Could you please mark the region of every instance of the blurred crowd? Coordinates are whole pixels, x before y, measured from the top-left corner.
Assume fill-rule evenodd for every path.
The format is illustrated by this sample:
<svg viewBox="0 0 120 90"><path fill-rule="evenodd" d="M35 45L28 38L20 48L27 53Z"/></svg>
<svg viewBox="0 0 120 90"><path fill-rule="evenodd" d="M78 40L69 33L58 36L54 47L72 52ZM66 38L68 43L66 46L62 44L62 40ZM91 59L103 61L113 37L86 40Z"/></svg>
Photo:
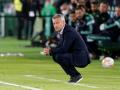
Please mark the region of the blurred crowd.
<svg viewBox="0 0 120 90"><path fill-rule="evenodd" d="M34 30L34 26L36 19L37 16L40 17L42 16L43 20L43 30L38 34L36 34L41 36L40 43L42 43L44 47L46 42L48 41L52 41L51 38L52 35L54 35L52 23L51 18L55 13L60 13L64 15L66 20L66 23L70 25L78 31L82 36L90 52L90 53L99 55L100 53L96 44L96 40L94 39L88 38L88 36L93 34L98 36L102 36L109 37L112 42L118 42L118 39L120 42L120 1L118 0L13 0L14 5L17 17L18 22L17 37L19 40L32 38ZM25 36L23 37L22 33L25 26ZM34 41L34 38L31 40Z"/></svg>
<svg viewBox="0 0 120 90"><path fill-rule="evenodd" d="M115 3L115 1L112 5L109 0L99 2L96 0L70 0L63 2L60 4L59 0L57 4L55 4L55 5L60 8L57 8L57 13L61 13L65 16L66 20L66 23L70 25L78 31L82 36L88 48L91 55L91 57L97 57L101 55L101 51L99 51L98 46L98 41L97 36L101 37L105 37L107 40L107 36L111 42L116 42L120 41L120 3ZM97 37L94 39L88 37L89 35L93 35Z"/></svg>

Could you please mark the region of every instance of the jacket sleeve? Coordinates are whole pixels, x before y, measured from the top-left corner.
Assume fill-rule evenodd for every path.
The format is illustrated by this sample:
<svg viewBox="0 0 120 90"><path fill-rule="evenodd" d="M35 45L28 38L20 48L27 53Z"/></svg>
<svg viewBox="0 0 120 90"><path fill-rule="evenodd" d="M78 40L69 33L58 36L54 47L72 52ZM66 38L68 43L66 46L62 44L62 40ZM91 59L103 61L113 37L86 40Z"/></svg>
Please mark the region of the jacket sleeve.
<svg viewBox="0 0 120 90"><path fill-rule="evenodd" d="M72 46L75 38L74 36L76 35L74 35L70 32L66 32L63 38L63 41L59 44L61 45L53 49L51 49L50 55L54 54L58 54L59 52L59 54L63 53L67 53L69 50L71 46L71 44Z"/></svg>

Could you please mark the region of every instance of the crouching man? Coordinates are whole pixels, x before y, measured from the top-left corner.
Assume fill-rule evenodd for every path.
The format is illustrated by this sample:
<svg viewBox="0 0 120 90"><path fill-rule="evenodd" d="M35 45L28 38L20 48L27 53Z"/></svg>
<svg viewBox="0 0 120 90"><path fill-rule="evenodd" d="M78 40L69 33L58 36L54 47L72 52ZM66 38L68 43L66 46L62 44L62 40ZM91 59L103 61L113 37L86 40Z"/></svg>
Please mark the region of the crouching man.
<svg viewBox="0 0 120 90"><path fill-rule="evenodd" d="M59 36L59 39L57 47L53 48L44 48L44 52L46 55L50 55L52 56L54 61L60 65L66 73L67 74L70 76L70 80L67 82L72 83L77 83L84 78L82 78L82 75L74 68L77 67L83 68L86 67L89 63L90 65L90 62L89 53L87 48L82 38L78 32L73 28L65 23L65 19L63 15L61 14L57 14L55 15L54 15L52 19L54 28L55 28L55 32L57 32L57 36Z"/></svg>

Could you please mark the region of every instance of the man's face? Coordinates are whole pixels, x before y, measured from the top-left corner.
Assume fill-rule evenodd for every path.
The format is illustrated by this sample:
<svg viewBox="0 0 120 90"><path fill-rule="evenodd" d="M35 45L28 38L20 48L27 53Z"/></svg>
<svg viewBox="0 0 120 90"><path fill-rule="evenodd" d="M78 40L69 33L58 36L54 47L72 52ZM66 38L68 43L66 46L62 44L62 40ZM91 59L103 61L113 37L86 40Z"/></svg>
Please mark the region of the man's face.
<svg viewBox="0 0 120 90"><path fill-rule="evenodd" d="M120 8L116 7L115 9L115 13L117 17L118 15L120 18Z"/></svg>
<svg viewBox="0 0 120 90"><path fill-rule="evenodd" d="M61 12L63 15L67 15L69 10L69 6L67 4L63 4L60 8Z"/></svg>
<svg viewBox="0 0 120 90"><path fill-rule="evenodd" d="M53 20L53 25L56 32L60 32L63 28L65 25L65 21L60 18L56 18L54 19Z"/></svg>
<svg viewBox="0 0 120 90"><path fill-rule="evenodd" d="M101 3L99 9L100 12L103 13L107 12L108 10L108 5L106 4Z"/></svg>
<svg viewBox="0 0 120 90"><path fill-rule="evenodd" d="M70 17L73 23L74 22L76 21L76 15L77 14L73 13L69 15L71 16Z"/></svg>
<svg viewBox="0 0 120 90"><path fill-rule="evenodd" d="M85 14L85 10L83 9L78 9L80 10L76 10L75 13L77 18L82 18Z"/></svg>
<svg viewBox="0 0 120 90"><path fill-rule="evenodd" d="M96 4L91 4L91 9L93 12L98 10L98 8Z"/></svg>

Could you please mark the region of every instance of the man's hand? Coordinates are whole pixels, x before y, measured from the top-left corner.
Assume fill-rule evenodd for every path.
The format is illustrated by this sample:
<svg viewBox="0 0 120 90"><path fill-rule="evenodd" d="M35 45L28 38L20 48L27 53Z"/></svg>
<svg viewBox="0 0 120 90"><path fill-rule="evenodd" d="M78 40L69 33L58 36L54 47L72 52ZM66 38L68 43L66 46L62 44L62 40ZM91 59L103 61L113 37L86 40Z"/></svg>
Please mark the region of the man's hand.
<svg viewBox="0 0 120 90"><path fill-rule="evenodd" d="M44 50L43 50L45 54L45 55L49 55L50 53L50 48L44 48Z"/></svg>

